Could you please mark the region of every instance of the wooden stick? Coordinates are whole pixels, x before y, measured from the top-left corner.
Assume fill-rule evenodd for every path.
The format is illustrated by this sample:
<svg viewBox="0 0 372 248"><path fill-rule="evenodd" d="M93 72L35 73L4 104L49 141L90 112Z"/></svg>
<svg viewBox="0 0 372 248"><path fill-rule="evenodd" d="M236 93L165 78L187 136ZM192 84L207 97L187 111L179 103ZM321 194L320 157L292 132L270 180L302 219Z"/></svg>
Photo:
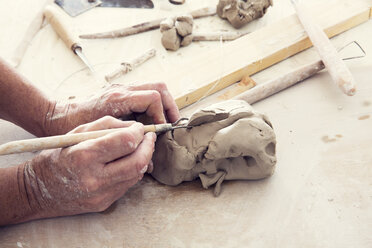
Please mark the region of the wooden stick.
<svg viewBox="0 0 372 248"><path fill-rule="evenodd" d="M44 3L41 8L30 23L21 41L18 45L13 56L11 61L13 65L17 68L19 65L28 47L35 36L42 27L44 22L44 14L43 14L45 6L46 6L52 2L51 0L45 0Z"/></svg>
<svg viewBox="0 0 372 248"><path fill-rule="evenodd" d="M133 70L148 60L156 55L156 51L155 49L151 49L146 52L128 63L124 62L125 63L121 63L121 67L120 68L105 76L105 80L108 82L110 82L129 72Z"/></svg>
<svg viewBox="0 0 372 248"><path fill-rule="evenodd" d="M78 37L85 39L89 39L110 38L114 38L123 37L155 29L159 28L162 21L166 19L167 18L160 18L162 19L158 19L151 21L142 23L129 27L117 30L115 30L107 32L90 34L81 35ZM190 12L194 19L214 15L216 14L216 7L207 7Z"/></svg>
<svg viewBox="0 0 372 248"><path fill-rule="evenodd" d="M216 32L214 33L197 33L193 34L193 41L221 41L219 40L226 41L231 41L241 37L251 32Z"/></svg>
<svg viewBox="0 0 372 248"><path fill-rule="evenodd" d="M252 104L274 94L295 84L304 80L305 79L310 77L325 68L323 63L320 59L319 61L303 66L288 73L276 79L274 79L262 84L260 84L249 90L233 98L234 99L244 100L250 104Z"/></svg>
<svg viewBox="0 0 372 248"><path fill-rule="evenodd" d="M48 149L61 148L71 146L87 140L94 139L101 137L108 134L116 132L125 130L127 128L117 128L113 129L110 129L95 131L62 135L39 138L24 140L15 141L0 145L0 155L5 155L18 153L38 151ZM165 132L173 129L172 124L160 124L156 125L148 125L144 127L145 133L150 132Z"/></svg>
<svg viewBox="0 0 372 248"><path fill-rule="evenodd" d="M307 12L303 4L299 4L297 0L291 0L297 12L299 18L315 48L316 48L322 60L329 72L333 80L344 93L350 96L354 95L356 90L355 85L355 81L351 73L345 64L340 58L335 48L331 43L327 36L319 26L315 23L311 17Z"/></svg>

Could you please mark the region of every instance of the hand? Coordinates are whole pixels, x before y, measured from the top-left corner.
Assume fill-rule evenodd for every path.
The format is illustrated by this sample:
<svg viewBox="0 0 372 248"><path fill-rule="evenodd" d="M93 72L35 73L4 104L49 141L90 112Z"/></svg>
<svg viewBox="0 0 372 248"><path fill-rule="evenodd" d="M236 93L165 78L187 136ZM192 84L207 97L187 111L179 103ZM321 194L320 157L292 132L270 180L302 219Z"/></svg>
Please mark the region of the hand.
<svg viewBox="0 0 372 248"><path fill-rule="evenodd" d="M124 122L108 116L88 124L80 126L70 133L74 133L112 128L129 127L125 129L93 140L89 140L67 148L44 151L23 166L24 182L31 209L38 213L34 218L40 218L71 215L89 212L103 211L119 198L132 186L142 179L144 173L152 168L151 158L153 153L156 136L153 132L144 134L143 124L132 122Z"/></svg>
<svg viewBox="0 0 372 248"><path fill-rule="evenodd" d="M148 84L127 86L119 85L110 85L104 92L93 97L89 101L78 103L65 105L57 104L46 116L45 134L49 135L64 134L79 125L93 121L102 117L108 115L118 118L120 117L127 120L134 113L144 113L151 118L153 123L158 124L168 122L176 122L180 117L179 111L175 102L164 83L158 83L154 84Z"/></svg>

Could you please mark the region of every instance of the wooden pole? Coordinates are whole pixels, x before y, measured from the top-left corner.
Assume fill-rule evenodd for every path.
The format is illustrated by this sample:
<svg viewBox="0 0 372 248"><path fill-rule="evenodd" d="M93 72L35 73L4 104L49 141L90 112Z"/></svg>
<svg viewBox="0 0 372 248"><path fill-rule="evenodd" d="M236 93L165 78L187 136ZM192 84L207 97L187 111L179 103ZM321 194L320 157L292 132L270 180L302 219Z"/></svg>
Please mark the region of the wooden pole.
<svg viewBox="0 0 372 248"><path fill-rule="evenodd" d="M268 97L289 87L310 77L325 68L323 63L320 59L319 61L303 66L288 73L276 79L274 79L262 84L259 84L253 88L233 98L234 99L244 100L250 104L254 103Z"/></svg>
<svg viewBox="0 0 372 248"><path fill-rule="evenodd" d="M38 151L48 149L61 148L71 146L87 140L94 139L101 137L108 134L116 132L125 130L127 128L117 128L113 129L110 129L95 131L54 136L39 138L24 140L15 141L0 145L0 155L5 155L18 153ZM144 129L145 133L150 132L165 132L173 129L172 124L160 124L156 125L147 125Z"/></svg>
<svg viewBox="0 0 372 248"><path fill-rule="evenodd" d="M219 40L226 41L231 41L241 37L251 32L212 32L210 33L194 33L193 36L193 41L221 41Z"/></svg>
<svg viewBox="0 0 372 248"><path fill-rule="evenodd" d="M315 23L311 17L307 12L304 5L297 2L297 0L291 0L297 12L298 16L308 35L314 46L317 50L324 64L336 85L347 95L351 96L355 94L356 90L356 84L354 79L351 73L344 62L340 58L335 48L331 43L327 36L321 28Z"/></svg>

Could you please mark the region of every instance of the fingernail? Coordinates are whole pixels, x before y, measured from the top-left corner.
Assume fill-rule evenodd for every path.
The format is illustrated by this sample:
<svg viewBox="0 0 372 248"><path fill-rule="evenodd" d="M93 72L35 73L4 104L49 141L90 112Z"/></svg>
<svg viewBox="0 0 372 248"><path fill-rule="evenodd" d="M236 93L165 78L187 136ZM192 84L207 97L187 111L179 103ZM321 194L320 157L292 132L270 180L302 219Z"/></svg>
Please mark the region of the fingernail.
<svg viewBox="0 0 372 248"><path fill-rule="evenodd" d="M140 173L143 174L147 171L148 167L148 165L146 165L141 169Z"/></svg>

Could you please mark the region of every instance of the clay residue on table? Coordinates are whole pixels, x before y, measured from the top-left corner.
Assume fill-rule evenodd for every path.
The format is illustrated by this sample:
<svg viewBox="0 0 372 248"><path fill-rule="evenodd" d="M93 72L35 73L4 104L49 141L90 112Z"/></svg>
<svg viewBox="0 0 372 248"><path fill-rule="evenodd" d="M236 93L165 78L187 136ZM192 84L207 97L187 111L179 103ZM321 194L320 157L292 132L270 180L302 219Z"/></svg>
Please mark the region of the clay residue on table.
<svg viewBox="0 0 372 248"><path fill-rule="evenodd" d="M364 115L362 116L361 116L357 119L360 120L365 120L370 118L370 115Z"/></svg>
<svg viewBox="0 0 372 248"><path fill-rule="evenodd" d="M263 16L266 12L267 8L273 5L272 0L220 0L217 6L217 13L221 18L226 19L236 28L239 28L250 22Z"/></svg>
<svg viewBox="0 0 372 248"><path fill-rule="evenodd" d="M265 178L273 174L276 162L276 138L271 124L265 115L257 112L246 102L237 100L232 100L219 103L193 113L187 124L193 127L188 129L177 129L159 136L153 158L154 166L153 177L160 182L169 185L177 185L184 181L191 181L199 177L204 188L216 184L214 194L219 196L221 184L224 180L252 180Z"/></svg>

